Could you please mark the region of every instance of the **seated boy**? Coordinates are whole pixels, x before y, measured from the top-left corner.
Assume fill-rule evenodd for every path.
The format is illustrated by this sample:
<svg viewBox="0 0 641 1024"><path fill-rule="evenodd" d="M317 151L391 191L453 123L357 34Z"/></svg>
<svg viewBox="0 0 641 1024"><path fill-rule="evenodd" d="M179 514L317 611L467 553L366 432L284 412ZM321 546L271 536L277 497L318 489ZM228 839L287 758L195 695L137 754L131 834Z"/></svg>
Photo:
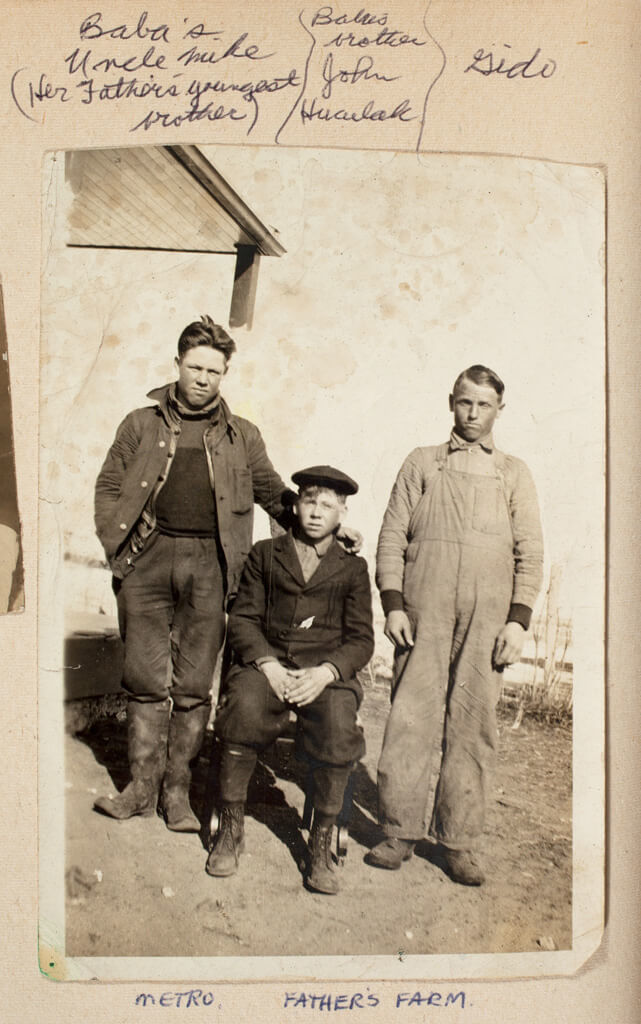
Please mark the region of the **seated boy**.
<svg viewBox="0 0 641 1024"><path fill-rule="evenodd" d="M235 873L244 844L244 803L258 753L274 741L288 723L291 709L298 714L302 749L313 770L313 817L305 882L312 890L333 895L340 888L330 852L333 827L342 807L344 792L352 767L365 753L365 741L356 713L363 694L355 673L368 662L373 652L371 590L365 559L347 554L333 537L346 511L345 495L357 493L358 485L346 475L327 465L300 471L291 478L299 486L294 529L276 539L258 542L249 554L238 594L229 617L228 636L235 662L228 675L215 723L216 734L222 741L220 776L221 819L205 869L211 876L224 877Z"/></svg>

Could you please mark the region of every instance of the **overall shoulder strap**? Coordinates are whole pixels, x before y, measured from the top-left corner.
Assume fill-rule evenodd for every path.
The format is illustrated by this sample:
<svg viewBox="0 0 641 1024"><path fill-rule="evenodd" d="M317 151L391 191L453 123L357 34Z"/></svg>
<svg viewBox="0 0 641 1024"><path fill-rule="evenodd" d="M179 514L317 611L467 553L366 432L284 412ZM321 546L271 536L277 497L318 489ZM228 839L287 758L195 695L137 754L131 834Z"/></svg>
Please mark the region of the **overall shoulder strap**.
<svg viewBox="0 0 641 1024"><path fill-rule="evenodd" d="M449 450L449 444L445 443L431 448L424 449L424 462L422 486L422 492L424 495L438 474L445 466Z"/></svg>
<svg viewBox="0 0 641 1024"><path fill-rule="evenodd" d="M508 512L511 517L511 482L508 478L509 474L509 470L508 461L504 453L497 449L494 449L493 456L496 475L499 481Z"/></svg>

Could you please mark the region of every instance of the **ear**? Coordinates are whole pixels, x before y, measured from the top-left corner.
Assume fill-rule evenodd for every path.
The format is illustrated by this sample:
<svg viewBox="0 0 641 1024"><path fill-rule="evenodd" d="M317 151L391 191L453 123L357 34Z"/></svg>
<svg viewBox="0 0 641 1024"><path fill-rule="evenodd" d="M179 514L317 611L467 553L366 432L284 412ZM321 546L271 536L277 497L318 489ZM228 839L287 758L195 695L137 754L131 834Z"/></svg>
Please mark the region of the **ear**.
<svg viewBox="0 0 641 1024"><path fill-rule="evenodd" d="M497 413L497 418L498 418L505 407L505 404L503 403L499 405Z"/></svg>
<svg viewBox="0 0 641 1024"><path fill-rule="evenodd" d="M452 413L454 410L454 395L450 393L449 398L449 408Z"/></svg>
<svg viewBox="0 0 641 1024"><path fill-rule="evenodd" d="M177 355L174 359L174 365L176 370L179 371L180 365L180 360Z"/></svg>

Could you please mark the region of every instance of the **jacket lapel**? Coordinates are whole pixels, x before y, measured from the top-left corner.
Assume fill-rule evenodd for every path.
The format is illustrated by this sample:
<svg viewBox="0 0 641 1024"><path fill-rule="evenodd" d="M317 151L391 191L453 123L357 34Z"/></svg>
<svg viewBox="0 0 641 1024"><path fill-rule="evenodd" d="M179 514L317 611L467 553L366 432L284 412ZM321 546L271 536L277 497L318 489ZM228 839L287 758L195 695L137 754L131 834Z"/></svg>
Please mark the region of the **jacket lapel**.
<svg viewBox="0 0 641 1024"><path fill-rule="evenodd" d="M274 558L296 581L301 587L305 587L305 583L300 564L296 551L291 533L289 532L276 538L273 543L273 552Z"/></svg>
<svg viewBox="0 0 641 1024"><path fill-rule="evenodd" d="M311 590L342 569L343 558L347 557L345 551L335 539L326 553L321 559L317 568L307 583L305 582L291 532L289 532L275 539L273 546L274 557L284 569L286 569L301 587L307 590Z"/></svg>

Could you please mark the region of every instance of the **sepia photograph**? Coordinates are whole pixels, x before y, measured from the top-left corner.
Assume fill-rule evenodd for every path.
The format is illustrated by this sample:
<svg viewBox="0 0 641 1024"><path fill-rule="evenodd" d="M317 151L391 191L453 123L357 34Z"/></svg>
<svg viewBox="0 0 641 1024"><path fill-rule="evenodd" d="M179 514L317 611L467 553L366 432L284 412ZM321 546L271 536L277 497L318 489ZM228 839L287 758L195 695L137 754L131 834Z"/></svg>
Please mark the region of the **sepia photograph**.
<svg viewBox="0 0 641 1024"><path fill-rule="evenodd" d="M24 610L24 591L20 521L18 503L11 399L10 374L2 286L0 281L0 454L1 464L0 487L0 614Z"/></svg>
<svg viewBox="0 0 641 1024"><path fill-rule="evenodd" d="M199 977L194 960L214 978L393 977L409 957L421 975L455 976L442 958L465 954L468 971L482 977L527 976L564 968L562 956L602 922L605 527L605 181L600 168L504 156L271 147L161 145L49 152L43 166L40 412L40 947L63 956L67 978Z"/></svg>

